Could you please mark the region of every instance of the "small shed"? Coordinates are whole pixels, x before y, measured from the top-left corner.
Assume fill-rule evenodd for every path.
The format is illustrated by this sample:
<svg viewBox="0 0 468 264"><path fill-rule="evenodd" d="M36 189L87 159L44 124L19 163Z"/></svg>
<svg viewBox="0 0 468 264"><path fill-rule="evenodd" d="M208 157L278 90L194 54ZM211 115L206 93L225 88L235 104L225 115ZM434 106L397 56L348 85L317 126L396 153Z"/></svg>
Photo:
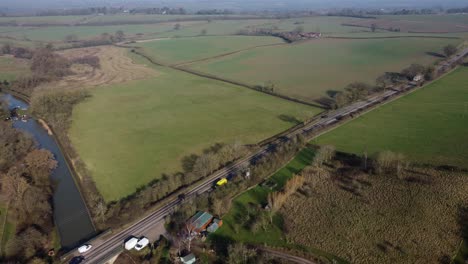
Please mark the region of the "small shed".
<svg viewBox="0 0 468 264"><path fill-rule="evenodd" d="M222 220L218 219L215 218L212 223L208 226L207 230L210 234L211 233L215 232L218 228L222 226L223 223Z"/></svg>
<svg viewBox="0 0 468 264"><path fill-rule="evenodd" d="M206 212L198 211L189 221L190 232L194 232L199 233L206 230L206 229L211 222L213 218L214 217L210 214Z"/></svg>
<svg viewBox="0 0 468 264"><path fill-rule="evenodd" d="M183 257L180 257L181 262L185 264L192 264L196 262L196 258L194 254L192 253L189 254Z"/></svg>

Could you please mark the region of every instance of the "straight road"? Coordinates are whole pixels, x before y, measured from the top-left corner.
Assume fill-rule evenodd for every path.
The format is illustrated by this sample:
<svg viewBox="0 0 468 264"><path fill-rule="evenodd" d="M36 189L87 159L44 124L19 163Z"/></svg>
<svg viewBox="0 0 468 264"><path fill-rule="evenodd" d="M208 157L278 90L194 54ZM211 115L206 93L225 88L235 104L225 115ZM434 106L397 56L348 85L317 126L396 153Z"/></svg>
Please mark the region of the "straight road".
<svg viewBox="0 0 468 264"><path fill-rule="evenodd" d="M217 179L229 176L230 173L249 165L263 155L271 150L277 144L288 140L300 134L308 137L317 133L336 124L342 119L353 115L377 105L377 104L384 103L396 96L417 87L418 86L409 84L399 89L388 90L381 94L375 95L363 100L337 110L329 112L294 130L285 136L281 137L266 145L261 147L255 152L229 166L218 171L193 186L191 190L185 193L185 199L181 200L177 198L173 198L164 202L164 206L134 223L130 226L99 243L93 244L93 248L88 252L83 254L85 258L84 263L104 263L108 260L122 251L124 241L131 236L142 236L159 223L175 209L178 205L182 204L184 200L193 198L199 194L204 193L210 190ZM448 67L454 63L460 58L468 54L468 48L466 48L440 66L436 68L436 71Z"/></svg>

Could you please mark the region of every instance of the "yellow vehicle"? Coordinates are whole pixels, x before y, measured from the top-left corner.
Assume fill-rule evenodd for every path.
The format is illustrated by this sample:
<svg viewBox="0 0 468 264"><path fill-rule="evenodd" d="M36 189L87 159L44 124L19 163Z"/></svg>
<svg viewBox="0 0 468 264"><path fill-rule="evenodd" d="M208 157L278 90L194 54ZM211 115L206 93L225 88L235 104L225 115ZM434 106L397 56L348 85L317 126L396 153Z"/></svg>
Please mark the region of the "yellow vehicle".
<svg viewBox="0 0 468 264"><path fill-rule="evenodd" d="M229 181L225 178L221 178L223 179L218 180L216 183L217 186L221 186L227 184L228 182Z"/></svg>

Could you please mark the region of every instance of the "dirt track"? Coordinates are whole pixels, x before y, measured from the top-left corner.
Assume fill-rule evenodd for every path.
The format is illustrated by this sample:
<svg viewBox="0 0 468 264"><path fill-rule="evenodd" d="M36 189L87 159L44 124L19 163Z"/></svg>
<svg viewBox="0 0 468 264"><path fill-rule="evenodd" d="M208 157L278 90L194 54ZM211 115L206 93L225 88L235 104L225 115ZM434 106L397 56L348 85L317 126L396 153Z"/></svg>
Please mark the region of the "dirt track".
<svg viewBox="0 0 468 264"><path fill-rule="evenodd" d="M73 65L72 70L74 74L66 77L62 80L46 85L49 87L62 87L73 88L77 87L81 88L86 87L92 87L127 82L127 81L144 79L158 75L157 71L146 66L134 63L126 54L127 51L125 49L112 46L104 46L100 47L73 49L60 52L60 54L69 59L92 55L99 57L100 61L100 69L94 69L90 66L84 65Z"/></svg>

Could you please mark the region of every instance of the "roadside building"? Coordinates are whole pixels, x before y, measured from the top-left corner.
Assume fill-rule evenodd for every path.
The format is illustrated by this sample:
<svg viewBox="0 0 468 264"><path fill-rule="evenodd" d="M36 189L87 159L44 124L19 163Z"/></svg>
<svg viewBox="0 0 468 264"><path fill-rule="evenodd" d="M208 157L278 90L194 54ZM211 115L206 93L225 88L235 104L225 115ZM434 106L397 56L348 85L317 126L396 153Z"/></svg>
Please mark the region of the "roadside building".
<svg viewBox="0 0 468 264"><path fill-rule="evenodd" d="M213 219L212 215L206 212L199 211L189 220L188 224L191 232L198 233L198 234L206 230L206 229Z"/></svg>

